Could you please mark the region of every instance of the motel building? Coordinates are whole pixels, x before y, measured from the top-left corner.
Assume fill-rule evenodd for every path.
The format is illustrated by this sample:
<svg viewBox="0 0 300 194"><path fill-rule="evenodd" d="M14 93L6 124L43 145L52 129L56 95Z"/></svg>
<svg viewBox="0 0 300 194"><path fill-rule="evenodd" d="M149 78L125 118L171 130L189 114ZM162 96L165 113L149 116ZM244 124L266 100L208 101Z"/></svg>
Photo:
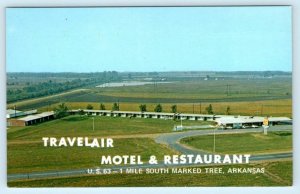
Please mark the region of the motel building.
<svg viewBox="0 0 300 194"><path fill-rule="evenodd" d="M78 112L83 111L86 115L101 116L115 117L132 118L143 118L162 119L166 119L164 120L171 119L185 120L200 121L211 121L215 122L217 126L221 129L232 129L251 128L255 128L260 127L264 124L265 117L255 116L245 116L223 115L219 115L197 114L175 113L153 112L149 112L127 111L122 111L100 110L71 110L69 114L78 114ZM269 126L275 125L286 124L292 124L292 119L285 117L267 117Z"/></svg>
<svg viewBox="0 0 300 194"><path fill-rule="evenodd" d="M6 117L7 119L19 117L33 114L37 113L37 110L21 111L13 109L7 109L6 112Z"/></svg>
<svg viewBox="0 0 300 194"><path fill-rule="evenodd" d="M262 126L266 118L257 116L244 116L222 115L196 114L178 113L152 112L125 111L98 110L84 110L81 109L77 110L69 110L70 115L82 114L94 116L117 117L127 118L156 119L162 119L166 120L171 119L183 120L200 121L212 121L221 129L229 129L252 128L256 128ZM25 114L24 112L12 110L8 110L9 118L7 115L7 126L27 126L36 124L44 122L55 119L55 116L53 111L36 114L36 110L34 110ZM287 117L268 117L268 125L291 124L292 120ZM31 115L15 117L16 113L19 115L24 115L29 114Z"/></svg>
<svg viewBox="0 0 300 194"><path fill-rule="evenodd" d="M54 112L52 111L48 112L45 112L38 114L29 115L24 117L19 118L9 119L7 121L7 126L27 126L52 120L54 119Z"/></svg>
<svg viewBox="0 0 300 194"><path fill-rule="evenodd" d="M268 125L270 126L284 124L292 124L292 120L290 118L284 117L269 117L249 116L221 116L215 120L218 126L222 129L231 129L250 128L256 128L261 127L266 120L268 121Z"/></svg>
<svg viewBox="0 0 300 194"><path fill-rule="evenodd" d="M155 112L148 112L128 111L121 111L101 110L70 110L69 113L73 115L83 111L86 115L99 116L117 117L130 118L145 118L162 119L166 119L164 120L171 119L192 120L197 121L195 120L204 121L214 121L217 117L216 115L196 114L175 113Z"/></svg>

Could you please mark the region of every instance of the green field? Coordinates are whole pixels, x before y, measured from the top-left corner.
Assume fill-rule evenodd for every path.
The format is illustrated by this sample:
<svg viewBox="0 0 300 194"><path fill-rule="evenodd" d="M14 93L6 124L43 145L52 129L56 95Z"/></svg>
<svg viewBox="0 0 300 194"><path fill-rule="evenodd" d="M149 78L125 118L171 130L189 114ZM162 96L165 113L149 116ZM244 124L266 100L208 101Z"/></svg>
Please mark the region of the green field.
<svg viewBox="0 0 300 194"><path fill-rule="evenodd" d="M22 144L18 143L12 144L8 143L8 163L7 167L8 173L23 173L38 172L58 170L83 169L96 167L97 166L101 166L100 159L102 155L141 155L142 160L146 160L149 159L150 155L156 155L159 160L162 160L164 154L176 154L176 152L163 145L155 143L153 139L147 138L122 138L120 139L114 138L114 148L101 148L79 147L76 146L72 147L43 147L43 142L27 142Z"/></svg>
<svg viewBox="0 0 300 194"><path fill-rule="evenodd" d="M179 154L164 145L155 143L153 139L157 134L171 131L174 124L179 124L179 121L155 119L123 118L118 117L114 118L110 117L95 117L95 131L92 130L92 116L69 116L64 118L26 127L17 127L8 129L8 156L8 164L7 168L8 174L77 169L85 169L100 166L99 159L101 155L141 155L143 160L148 159L150 155L156 155L160 161L164 155ZM54 178L43 180L13 181L9 182L9 186L29 187L74 186L178 186L178 180L180 180L180 185L193 186L222 186L253 185L291 185L291 162L281 162L277 161L264 166L268 167L273 174L279 173L278 175L262 174L232 174L228 175L188 174L178 175L174 174L128 175L119 175L93 176L62 178ZM270 132L267 137L257 133L241 134L217 135L217 152L224 153L239 153L248 152L254 153L264 151L261 147L269 145L267 152L280 151L290 151L292 135L290 132ZM78 136L99 137L113 137L114 141L114 148L65 147L60 148L44 147L41 138L46 136L57 137L74 137ZM197 137L193 140L186 138L183 141L195 145L207 146L205 150L210 151L212 143L212 135ZM188 121L184 121L186 125L191 125L195 123L208 125L210 122ZM285 170L277 171L278 168L282 169L284 165ZM198 138L205 138L198 141ZM225 169L230 166L224 166Z"/></svg>
<svg viewBox="0 0 300 194"><path fill-rule="evenodd" d="M7 138L9 143L11 139L12 141L20 140L24 141L35 140L41 140L41 138L49 136L54 137L82 136L95 137L99 136L104 137L123 135L153 134L158 133L165 133L172 132L174 125L179 125L180 121L176 120L150 119L131 118L109 117L103 117L81 116L78 115L74 116L69 116L62 119L55 120L43 123L37 125L22 127L12 127L7 130ZM193 121L189 121L187 120L182 122L185 125L206 125L211 124L211 122ZM94 125L95 127L93 132L93 119L94 117Z"/></svg>
<svg viewBox="0 0 300 194"><path fill-rule="evenodd" d="M292 150L292 132L282 131L276 132L269 132L267 136L262 133L255 133L233 134L224 134L216 135L216 153L227 154L245 154L249 153L254 154L264 153L287 152ZM198 136L185 138L180 141L182 143L195 148L211 152L213 151L213 143L214 139L213 135L208 135L206 136Z"/></svg>
<svg viewBox="0 0 300 194"><path fill-rule="evenodd" d="M114 81L120 81L121 78L119 77L117 72L105 72L83 73L74 73L62 72L58 73L42 72L37 73L31 72L7 72L7 102L15 103L21 100L40 98L41 97L67 92L76 89L94 87L100 83L104 83Z"/></svg>
<svg viewBox="0 0 300 194"><path fill-rule="evenodd" d="M86 108L87 104L92 104L95 109L99 109L99 104L104 103L107 109L111 109L112 103L119 101L121 110L139 110L138 107L141 104L146 104L148 111L153 111L155 105L159 103L163 105L164 112L170 112L170 106L174 104L178 105L178 112L191 113L206 113L205 109L209 104L213 104L214 114L226 114L226 109L229 105L232 114L253 115L292 116L292 81L290 77L276 77L271 79L250 79L240 78L220 80L212 80L174 81L170 83L162 84L151 84L140 86L126 86L107 88L89 88L85 90L63 93L58 96L50 96L37 99L23 101L7 104L11 109L15 104L20 110L29 109L37 109L40 111L52 110L58 103L65 102L71 108Z"/></svg>
<svg viewBox="0 0 300 194"><path fill-rule="evenodd" d="M285 186L292 185L292 161L277 161L275 162L270 162L254 164L244 165L218 166L223 168L223 171L227 171L228 168L233 167L240 167L245 168L250 167L254 167L258 168L265 167L266 173L262 174L143 174L139 175L123 174L101 175L80 177L58 178L39 180L16 181L8 182L8 186L13 187L65 187L67 186L78 187L121 186L136 186L140 187L159 186Z"/></svg>
<svg viewBox="0 0 300 194"><path fill-rule="evenodd" d="M40 98L33 98L8 104L8 108L12 108L16 105L18 110L36 109L40 112L53 110L59 104L64 102L69 109L85 109L89 103L95 109L99 109L101 103L105 104L106 110L111 110L113 102L119 102L121 111L139 111L139 104L146 104L148 111L153 111L155 106L159 103L163 106L163 112L171 112L171 106L176 104L178 113L196 113L207 114L205 109L208 105L212 104L214 114L227 114L226 109L230 107L230 115L292 116L292 84L290 76L276 77L269 79L261 77L256 79L236 76L221 78L217 80L211 79L206 81L202 78L169 78L171 83L142 85L144 86L105 88L95 88L96 83L87 87L80 87L76 89L54 95L47 95ZM8 174L91 168L99 165L99 159L101 155L141 155L143 160L155 154L160 160L164 154L172 155L178 153L164 145L155 143L154 138L163 133L170 133L175 125L180 125L180 121L176 120L150 119L90 116L77 115L25 127L11 127L7 128L8 152ZM257 185L266 186L291 185L292 165L291 161L277 161L256 164L242 165L242 167L265 166L268 170L269 174L233 174L227 175L193 174L123 175L90 176L66 178L54 178L45 180L17 181L8 182L9 186L37 186L136 186L178 186L180 180L180 185L193 186L253 186ZM257 154L261 153L290 152L292 148L292 132L269 132L268 136L256 133L216 135L216 152L229 154L246 153ZM43 147L42 137L113 137L115 144L115 148L95 148L83 147L57 148ZM180 141L188 146L207 151L212 151L213 139L211 135L181 139ZM211 125L211 122L190 121L184 120L182 125ZM17 82L11 77L13 84L9 85L14 91L18 89ZM134 79L148 78L145 76ZM224 166L225 170L231 166ZM42 78L38 82L43 82Z"/></svg>
<svg viewBox="0 0 300 194"><path fill-rule="evenodd" d="M177 153L161 144L156 144L153 139L159 133L171 132L175 124L179 125L179 121L155 119L142 119L136 118L132 119L116 117L117 118L107 117L93 117L95 120L95 129L93 132L92 123L92 117L86 116L76 116L69 116L62 119L50 121L36 125L25 127L15 127L9 128L7 132L8 146L8 173L15 173L39 171L85 168L90 167L97 166L99 161L99 157L103 154L109 155L136 154L142 155L142 158L147 158L151 155L157 155L160 160L163 154ZM109 148L71 147L66 148L64 147L59 148L43 147L42 137L50 137L67 137L112 137L115 141L115 148ZM197 125L205 124L206 125L211 122L184 121L184 124L190 125L197 123Z"/></svg>
<svg viewBox="0 0 300 194"><path fill-rule="evenodd" d="M227 107L230 106L230 114L235 115L262 115L269 116L267 115L278 116L283 116L292 117L292 99L284 99L282 100L268 100L262 101L240 102L225 102L205 103L201 103L201 108L199 103L176 103L177 107L177 111L183 113L191 113L200 114L198 113L207 114L205 108L211 104L213 108L214 113L219 114L225 115ZM66 105L71 109L82 109L86 108L89 104L93 106L94 109L99 109L101 103L91 102L67 102ZM140 103L128 103L122 102L120 104L120 110L133 111L140 111L139 109ZM171 106L175 103L161 103L163 108L163 112L171 112ZM146 103L147 110L152 112L157 104L153 103ZM53 109L56 105L57 107L59 103L51 105L50 107L42 107L39 109L41 112ZM110 110L112 107L113 103L104 103L105 107Z"/></svg>
<svg viewBox="0 0 300 194"><path fill-rule="evenodd" d="M203 100L209 99L212 101L218 99L222 99L222 101L237 101L241 100L246 101L251 101L252 98L257 97L267 98L268 97L277 97L288 98L291 94L291 78L275 78L273 79L239 79L213 80L203 81L205 80L189 81L176 81L165 84L150 84L141 86L129 87L96 88L94 94L96 95L111 96L116 98L121 97L147 99L165 99L173 100L177 99L198 100L202 99ZM231 85L229 89L227 89L227 85ZM83 95L79 98L82 99Z"/></svg>
<svg viewBox="0 0 300 194"><path fill-rule="evenodd" d="M41 107L46 107L44 108L48 111L52 110L54 108L53 105L54 104L66 101L66 99L72 98L73 97L77 97L83 94L85 94L89 92L89 89L78 89L70 91L69 91L58 94L42 97L25 100L12 103L8 103L7 108L9 108L13 109L15 105L19 110L35 109L39 109Z"/></svg>

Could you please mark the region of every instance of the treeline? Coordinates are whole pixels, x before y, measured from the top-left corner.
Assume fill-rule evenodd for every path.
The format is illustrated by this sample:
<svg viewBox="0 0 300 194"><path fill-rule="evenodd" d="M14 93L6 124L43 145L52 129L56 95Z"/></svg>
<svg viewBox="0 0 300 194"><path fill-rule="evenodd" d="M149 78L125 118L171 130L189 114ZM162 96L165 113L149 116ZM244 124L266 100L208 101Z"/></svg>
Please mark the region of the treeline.
<svg viewBox="0 0 300 194"><path fill-rule="evenodd" d="M34 82L26 84L22 87L14 88L7 88L7 101L8 103L16 101L45 96L54 94L59 93L73 89L100 84L108 82L116 81L120 81L120 77L117 72L113 71L113 72L89 73L13 73L7 74L15 79L21 79L26 80L26 78L33 80L42 76L47 81ZM71 78L67 81L52 81L51 78L56 77ZM12 85L12 83L8 82L8 85ZM72 77L69 76L72 75Z"/></svg>
<svg viewBox="0 0 300 194"><path fill-rule="evenodd" d="M292 72L288 71L231 71L229 72L215 72L217 76L218 75L247 75L252 76L250 75L259 76L265 76L263 77L270 76L291 76L292 74Z"/></svg>
<svg viewBox="0 0 300 194"><path fill-rule="evenodd" d="M17 79L20 78L87 78L101 76L107 77L111 76L116 77L114 76L119 75L118 72L114 71L106 71L102 72L97 72L83 73L65 72L60 72L56 73L52 72L36 72L38 73L32 72L8 72L7 74L8 78L12 78L13 77Z"/></svg>

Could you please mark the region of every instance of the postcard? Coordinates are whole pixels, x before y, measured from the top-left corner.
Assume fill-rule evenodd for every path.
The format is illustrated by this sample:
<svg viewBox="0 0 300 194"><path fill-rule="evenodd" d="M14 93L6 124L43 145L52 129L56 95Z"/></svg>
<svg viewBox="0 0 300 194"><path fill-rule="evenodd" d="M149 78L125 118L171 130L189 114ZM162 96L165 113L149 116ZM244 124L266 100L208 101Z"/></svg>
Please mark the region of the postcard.
<svg viewBox="0 0 300 194"><path fill-rule="evenodd" d="M122 7L6 8L7 132L7 186L12 187L201 187L234 186L293 186L292 106L292 6L218 6L212 7L190 6L184 7Z"/></svg>

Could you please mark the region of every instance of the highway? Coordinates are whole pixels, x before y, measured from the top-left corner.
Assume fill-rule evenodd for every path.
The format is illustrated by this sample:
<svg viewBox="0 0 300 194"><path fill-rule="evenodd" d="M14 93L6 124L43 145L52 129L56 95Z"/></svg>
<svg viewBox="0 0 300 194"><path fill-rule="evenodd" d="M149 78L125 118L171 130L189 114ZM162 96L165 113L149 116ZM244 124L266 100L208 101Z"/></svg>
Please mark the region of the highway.
<svg viewBox="0 0 300 194"><path fill-rule="evenodd" d="M184 154L208 154L208 152L206 152L188 147L183 145L179 143L180 139L193 136L207 135L211 135L215 133L216 135L219 134L249 133L259 132L263 132L263 128L250 128L248 129L240 129L220 130L217 129L213 130L195 130L180 132L170 133L161 135L156 138L155 137L155 142L164 144L170 147L175 150ZM280 125L276 126L273 126L268 129L268 131L277 131L288 130L292 130L292 125Z"/></svg>
<svg viewBox="0 0 300 194"><path fill-rule="evenodd" d="M200 150L199 150L185 146L179 143L180 139L187 137L203 135L216 134L245 133L262 132L263 128L253 128L251 129L242 129L220 130L196 130L180 132L176 132L165 134L160 135L154 139L158 143L164 144L177 151L183 154L213 154ZM40 179L58 177L66 177L84 175L88 175L87 169L77 169L75 170L66 170L56 171L38 172L28 173L12 174L8 174L7 177L8 181L20 180L33 179ZM166 165L162 163L159 163L154 165L146 164L140 165L120 166L108 167L112 173L118 173L121 169L134 168L157 168L176 167L193 166L197 166L208 165L206 164L195 164L197 165L189 164L180 164ZM250 162L256 161L267 160L275 160L292 157L292 152L288 153L276 153L255 155L251 155ZM292 125L282 125L278 126L273 126L267 131L273 131L292 130ZM105 169L101 168L100 171L101 174L105 173ZM93 167L90 169L98 169Z"/></svg>

